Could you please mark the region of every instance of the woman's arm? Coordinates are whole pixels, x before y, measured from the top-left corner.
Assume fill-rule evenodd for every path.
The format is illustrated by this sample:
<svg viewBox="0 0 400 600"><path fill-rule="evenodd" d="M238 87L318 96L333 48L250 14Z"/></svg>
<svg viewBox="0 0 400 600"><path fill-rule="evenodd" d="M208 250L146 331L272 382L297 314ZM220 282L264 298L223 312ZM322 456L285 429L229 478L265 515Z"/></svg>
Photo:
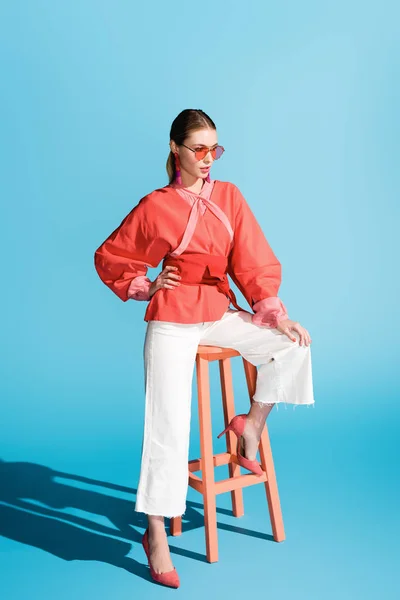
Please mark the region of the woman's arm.
<svg viewBox="0 0 400 600"><path fill-rule="evenodd" d="M281 265L266 239L262 230L248 204L238 188L234 185L235 191L236 213L234 232L233 246L228 258L228 273L246 299L255 314L251 317L253 322L266 327L273 328L283 319L288 319L287 311L283 303L277 296L281 282Z"/></svg>
<svg viewBox="0 0 400 600"><path fill-rule="evenodd" d="M146 275L149 267L157 267L160 262L170 250L170 246L158 233L156 214L153 206L148 197L144 197L124 219L121 223L100 246L95 252L94 259L95 268L101 280L124 302L129 299L146 300L150 298L149 289L152 282Z"/></svg>

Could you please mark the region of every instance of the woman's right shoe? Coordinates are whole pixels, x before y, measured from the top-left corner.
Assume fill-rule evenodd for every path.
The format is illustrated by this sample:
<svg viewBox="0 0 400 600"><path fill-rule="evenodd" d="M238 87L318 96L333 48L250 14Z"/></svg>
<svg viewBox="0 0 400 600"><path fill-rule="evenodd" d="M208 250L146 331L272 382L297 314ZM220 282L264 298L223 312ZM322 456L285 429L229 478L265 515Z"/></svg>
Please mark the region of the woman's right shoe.
<svg viewBox="0 0 400 600"><path fill-rule="evenodd" d="M238 463L243 467L248 469L252 472L257 475L261 475L265 472L261 468L257 460L252 460L247 459L241 454L240 449L240 438L243 434L245 427L246 420L247 416L246 414L242 414L234 416L230 422L225 430L220 433L217 437L219 438L230 430L234 432L238 439L237 446L237 452Z"/></svg>
<svg viewBox="0 0 400 600"><path fill-rule="evenodd" d="M148 564L150 568L150 573L152 578L157 582L164 585L171 587L177 588L180 586L180 582L178 574L174 566L173 570L163 573L157 573L155 572L150 560L150 554L148 536L148 527L143 536L142 540L142 544L146 554L148 560Z"/></svg>

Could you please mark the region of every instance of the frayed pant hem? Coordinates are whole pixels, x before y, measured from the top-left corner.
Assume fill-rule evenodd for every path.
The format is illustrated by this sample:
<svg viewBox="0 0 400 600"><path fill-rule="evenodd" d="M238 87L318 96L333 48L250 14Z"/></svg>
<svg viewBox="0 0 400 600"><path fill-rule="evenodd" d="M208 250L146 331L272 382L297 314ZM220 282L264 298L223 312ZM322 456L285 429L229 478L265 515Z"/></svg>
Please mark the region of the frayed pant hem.
<svg viewBox="0 0 400 600"><path fill-rule="evenodd" d="M186 508L182 511L177 514L162 514L163 511L154 512L153 510L148 511L145 509L136 509L136 507L134 508L135 512L141 512L147 515L152 516L159 516L170 519L184 516L185 512L186 512Z"/></svg>
<svg viewBox="0 0 400 600"><path fill-rule="evenodd" d="M307 406L308 409L310 405L314 407L312 408L315 408L315 401L306 403L302 403L288 402L283 400L279 400L275 402L262 402L257 400L257 401L253 399L253 402L255 402L260 405L271 406L277 405L277 411L278 409L278 405L283 403L285 406L285 410L287 410L287 405L292 403L293 407L293 411L297 406Z"/></svg>

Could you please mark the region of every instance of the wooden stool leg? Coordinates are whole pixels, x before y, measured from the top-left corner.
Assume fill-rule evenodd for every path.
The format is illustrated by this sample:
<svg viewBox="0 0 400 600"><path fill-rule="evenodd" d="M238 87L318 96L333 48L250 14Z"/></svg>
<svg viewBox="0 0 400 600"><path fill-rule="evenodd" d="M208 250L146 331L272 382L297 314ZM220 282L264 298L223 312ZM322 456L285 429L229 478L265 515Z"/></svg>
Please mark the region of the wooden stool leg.
<svg viewBox="0 0 400 600"><path fill-rule="evenodd" d="M182 518L183 517L179 516L178 517L174 517L170 519L170 532L172 536L177 536L182 534Z"/></svg>
<svg viewBox="0 0 400 600"><path fill-rule="evenodd" d="M203 486L204 516L205 524L206 546L206 551L207 561L211 563L218 561L218 548L215 487L213 450L212 439L210 396L208 361L197 354L196 362L199 420L201 455L201 466Z"/></svg>
<svg viewBox="0 0 400 600"><path fill-rule="evenodd" d="M220 376L225 427L227 427L228 424L235 415L233 385L232 380L231 363L229 358L219 360ZM241 488L231 491L232 509L234 517L240 517L244 515L243 492ZM229 431L227 435L227 452L231 454L236 454L236 442L237 438L233 432ZM240 476L240 465L233 463L229 463L228 468L230 477Z"/></svg>
<svg viewBox="0 0 400 600"><path fill-rule="evenodd" d="M267 425L265 424L261 437L259 448L262 469L266 472L267 478L265 486L273 536L275 541L280 542L285 539L285 535L277 483ZM250 399L251 402L255 393L257 374L257 368L242 357Z"/></svg>

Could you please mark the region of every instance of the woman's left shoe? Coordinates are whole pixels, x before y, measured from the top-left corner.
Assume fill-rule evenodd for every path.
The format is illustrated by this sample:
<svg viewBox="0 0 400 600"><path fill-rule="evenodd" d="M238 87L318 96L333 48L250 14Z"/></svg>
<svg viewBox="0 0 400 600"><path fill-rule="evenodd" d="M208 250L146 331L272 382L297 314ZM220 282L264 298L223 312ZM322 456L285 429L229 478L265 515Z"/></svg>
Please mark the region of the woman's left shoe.
<svg viewBox="0 0 400 600"><path fill-rule="evenodd" d="M235 416L230 422L226 429L220 433L217 437L219 438L230 430L234 432L238 439L237 446L237 456L239 464L244 467L248 469L257 475L261 475L265 472L261 468L257 460L250 460L246 458L241 454L240 449L240 438L243 434L245 426L247 415L245 414L241 414Z"/></svg>
<svg viewBox="0 0 400 600"><path fill-rule="evenodd" d="M150 554L148 536L148 527L143 536L142 540L142 544L145 551L150 569L150 573L153 580L159 583L170 587L177 588L180 586L180 582L178 574L175 567L171 571L160 573L155 572L150 559Z"/></svg>

